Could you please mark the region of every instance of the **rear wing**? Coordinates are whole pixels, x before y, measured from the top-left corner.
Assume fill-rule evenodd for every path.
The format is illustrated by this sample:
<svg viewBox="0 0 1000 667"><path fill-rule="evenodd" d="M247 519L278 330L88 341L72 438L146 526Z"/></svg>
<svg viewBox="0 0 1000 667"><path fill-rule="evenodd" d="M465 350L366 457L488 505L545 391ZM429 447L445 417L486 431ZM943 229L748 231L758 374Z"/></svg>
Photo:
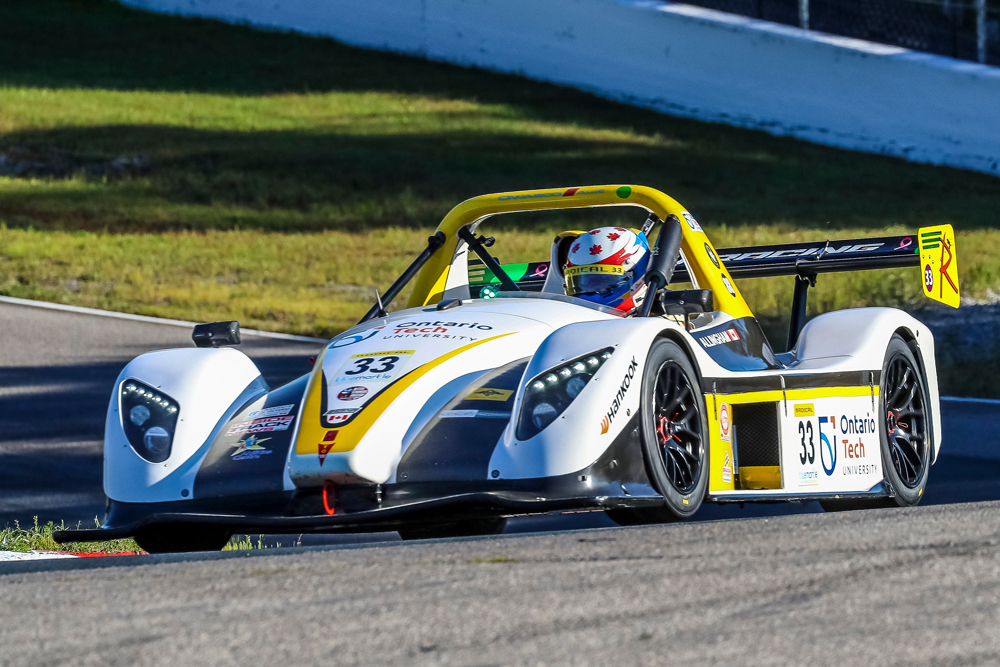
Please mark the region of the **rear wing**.
<svg viewBox="0 0 1000 667"><path fill-rule="evenodd" d="M925 296L958 308L960 297L954 232L950 224L920 229L917 234L899 236L720 249L717 254L733 279L785 276L795 276L814 286L817 274L912 267L924 267L921 276ZM523 291L541 291L549 269L548 261L502 265L509 275ZM487 287L501 282L481 261L473 259L469 263L470 287ZM672 275L671 284L691 282L687 268L681 260Z"/></svg>
<svg viewBox="0 0 1000 667"><path fill-rule="evenodd" d="M853 240L808 242L803 243L720 249L718 254L732 278L755 278L796 275L807 278L823 273L898 268L920 265L919 247L916 235ZM686 266L681 261L674 272L671 283L691 282Z"/></svg>

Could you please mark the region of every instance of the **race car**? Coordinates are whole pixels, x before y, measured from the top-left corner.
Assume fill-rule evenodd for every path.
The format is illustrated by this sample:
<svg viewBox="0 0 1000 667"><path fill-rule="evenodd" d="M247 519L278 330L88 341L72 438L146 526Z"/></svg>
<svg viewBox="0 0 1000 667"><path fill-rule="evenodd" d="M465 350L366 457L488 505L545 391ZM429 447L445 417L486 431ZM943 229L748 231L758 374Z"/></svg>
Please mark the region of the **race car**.
<svg viewBox="0 0 1000 667"><path fill-rule="evenodd" d="M497 533L510 516L559 510L602 510L621 525L689 518L704 504L819 500L826 509L918 504L941 445L941 419L932 332L908 314L892 308L862 308L830 312L806 321L807 292L821 273L920 266L925 295L957 308L959 295L954 233L946 224L906 236L716 250L695 217L666 194L647 186L607 185L488 194L460 203L446 216L415 261L356 325L322 346L311 373L280 387L270 388L253 362L238 350L238 322L212 323L194 328L195 347L145 353L127 364L115 383L106 420L104 482L109 510L99 529L57 532L59 542L134 537L147 552L221 549L234 533L356 532L397 530L404 539ZM605 252L586 232L564 232L554 240L548 261L503 266L488 250L495 240L477 234L487 219L515 212L613 206L643 209L643 229L616 228L649 241L650 257L628 310L567 293L587 275L620 275L617 266L573 264L572 253ZM740 278L793 275L795 284L787 353L775 353L738 288ZM389 303L412 282L408 307L389 312Z"/></svg>

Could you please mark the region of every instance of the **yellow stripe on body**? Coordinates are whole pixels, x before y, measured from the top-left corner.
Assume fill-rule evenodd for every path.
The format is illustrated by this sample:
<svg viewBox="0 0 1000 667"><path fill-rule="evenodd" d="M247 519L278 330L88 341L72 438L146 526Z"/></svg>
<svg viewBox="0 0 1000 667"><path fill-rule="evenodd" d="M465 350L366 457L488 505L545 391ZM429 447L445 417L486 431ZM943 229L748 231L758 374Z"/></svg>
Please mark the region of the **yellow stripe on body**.
<svg viewBox="0 0 1000 667"><path fill-rule="evenodd" d="M378 418L404 391L434 368L466 351L483 344L517 332L510 332L468 344L443 355L415 369L388 386L358 413L353 420L344 426L336 428L322 427L321 417L324 407L322 403L322 385L324 381L322 366L325 350L316 363L301 413L301 420L295 448L296 455L318 454L320 444L329 432L337 432L329 453L345 452L353 450Z"/></svg>
<svg viewBox="0 0 1000 667"><path fill-rule="evenodd" d="M797 401L824 398L852 397L871 396L873 391L875 396L879 396L879 386L851 386L849 387L839 387L804 389L786 390L772 390L753 392L726 394L716 394L719 400L732 404L767 402L776 402L784 400ZM706 397L711 397L712 393L708 393Z"/></svg>

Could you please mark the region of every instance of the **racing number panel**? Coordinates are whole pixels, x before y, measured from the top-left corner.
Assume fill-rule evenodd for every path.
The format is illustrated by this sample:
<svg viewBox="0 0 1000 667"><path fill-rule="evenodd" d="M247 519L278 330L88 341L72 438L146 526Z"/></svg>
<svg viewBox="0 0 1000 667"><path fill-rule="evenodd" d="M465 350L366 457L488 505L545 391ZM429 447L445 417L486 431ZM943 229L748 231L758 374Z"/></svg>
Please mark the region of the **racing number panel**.
<svg viewBox="0 0 1000 667"><path fill-rule="evenodd" d="M790 495L825 493L867 492L884 480L878 422L879 372L852 372L807 376L773 376L735 381L707 378L703 382L709 425L711 473L709 494L718 497L767 491Z"/></svg>

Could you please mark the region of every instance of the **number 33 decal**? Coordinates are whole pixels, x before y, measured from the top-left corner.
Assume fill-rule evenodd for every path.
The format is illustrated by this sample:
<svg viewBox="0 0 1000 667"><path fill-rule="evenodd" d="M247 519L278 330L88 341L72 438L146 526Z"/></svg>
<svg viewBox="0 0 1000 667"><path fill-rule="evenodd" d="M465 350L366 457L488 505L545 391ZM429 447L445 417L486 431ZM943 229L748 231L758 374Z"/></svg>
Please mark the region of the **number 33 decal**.
<svg viewBox="0 0 1000 667"><path fill-rule="evenodd" d="M799 421L798 430L800 437L800 442L802 450L799 455L800 463L804 466L807 462L811 464L815 462L815 455L814 432L812 421Z"/></svg>
<svg viewBox="0 0 1000 667"><path fill-rule="evenodd" d="M368 373L385 373L393 370L401 358L397 356L383 356L376 358L381 365L377 367L371 367L377 362L375 357L365 357L351 360L355 366L353 369L344 371L344 375L358 375Z"/></svg>

